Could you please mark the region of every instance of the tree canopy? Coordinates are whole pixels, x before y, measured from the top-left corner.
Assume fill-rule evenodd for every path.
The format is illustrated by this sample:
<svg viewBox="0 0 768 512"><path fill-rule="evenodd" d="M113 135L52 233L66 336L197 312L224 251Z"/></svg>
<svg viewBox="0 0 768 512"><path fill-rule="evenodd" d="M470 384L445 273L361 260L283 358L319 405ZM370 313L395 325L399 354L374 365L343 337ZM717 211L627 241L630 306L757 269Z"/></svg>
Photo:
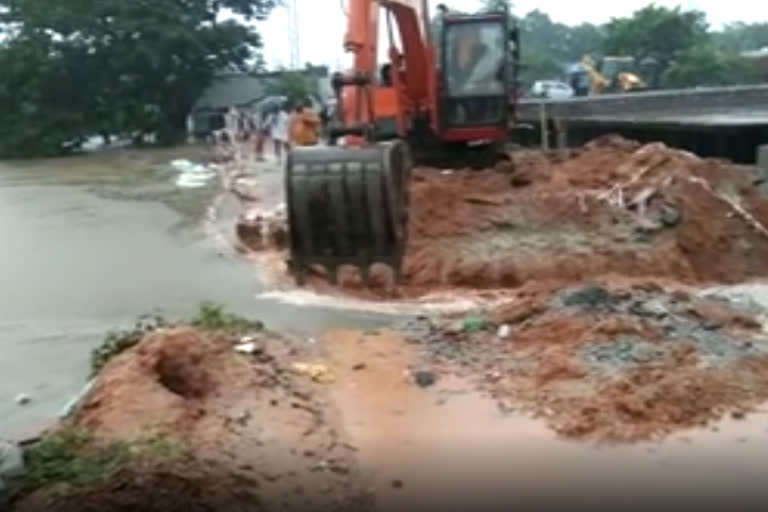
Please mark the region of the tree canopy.
<svg viewBox="0 0 768 512"><path fill-rule="evenodd" d="M567 64L577 62L585 55L597 56L632 56L638 61L654 62L654 80L655 85L661 87L681 87L711 85L724 85L756 81L760 78L740 56L740 52L768 46L768 23L738 23L729 25L717 32L710 29L704 12L677 8L668 8L651 4L625 17L615 18L602 25L588 23L569 25L553 21L547 13L536 9L516 18L521 34L522 64L521 80L527 85L536 80L559 78ZM496 0L487 0L483 8L491 6Z"/></svg>
<svg viewBox="0 0 768 512"><path fill-rule="evenodd" d="M77 148L91 135L128 137L138 141L151 134L160 142L173 142L183 135L186 116L197 98L220 71L263 69L260 37L248 21L265 19L281 0L0 0L0 156L55 155ZM536 80L562 77L565 65L579 61L584 56L631 56L637 60L650 59L656 63L653 84L662 88L741 83L764 79L739 53L768 46L768 23L734 23L714 32L701 11L664 7L651 4L625 17L615 18L602 25L586 23L574 26L553 21L547 13L536 9L522 16L512 15L520 31L523 67L521 79L527 86ZM296 75L287 74L276 87L296 97L307 93L309 85ZM482 0L482 10L514 9L514 3L507 0Z"/></svg>
<svg viewBox="0 0 768 512"><path fill-rule="evenodd" d="M233 18L222 22L222 14L229 11L244 20L264 19L280 0L55 0L0 0L0 21L11 29L0 47L0 155L54 155L77 147L88 137L95 134L126 136L138 140L151 133L161 142L171 142L183 134L186 116L191 106L218 71L246 68L259 51L261 40L252 27Z"/></svg>

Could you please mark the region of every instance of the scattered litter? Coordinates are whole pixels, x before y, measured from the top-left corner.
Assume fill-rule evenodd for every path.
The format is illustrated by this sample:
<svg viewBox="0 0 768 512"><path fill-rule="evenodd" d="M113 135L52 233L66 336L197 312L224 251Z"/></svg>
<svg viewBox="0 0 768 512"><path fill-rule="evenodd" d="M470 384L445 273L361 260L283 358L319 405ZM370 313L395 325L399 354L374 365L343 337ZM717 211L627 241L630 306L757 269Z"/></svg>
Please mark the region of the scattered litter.
<svg viewBox="0 0 768 512"><path fill-rule="evenodd" d="M183 188L197 188L205 186L212 178L216 176L216 172L201 164L195 163L185 159L178 159L170 162L171 166L180 173L176 180L176 186Z"/></svg>
<svg viewBox="0 0 768 512"><path fill-rule="evenodd" d="M426 388L431 386L435 384L436 380L435 374L432 371L421 370L414 373L414 379L417 385L422 388Z"/></svg>
<svg viewBox="0 0 768 512"><path fill-rule="evenodd" d="M253 342L249 342L247 343L242 343L235 346L234 349L235 351L246 354L251 354L255 353L257 349L257 345Z"/></svg>
<svg viewBox="0 0 768 512"><path fill-rule="evenodd" d="M331 383L335 381L335 377L331 371L325 364L293 363L292 367L295 372L301 375L308 377L314 381L323 384Z"/></svg>
<svg viewBox="0 0 768 512"><path fill-rule="evenodd" d="M29 395L21 393L16 396L14 400L15 400L16 404L22 406L27 405L31 402L31 398Z"/></svg>
<svg viewBox="0 0 768 512"><path fill-rule="evenodd" d="M195 163L185 159L179 159L171 161L170 165L177 170L182 173L197 174L205 175L206 174L214 174L204 165Z"/></svg>
<svg viewBox="0 0 768 512"><path fill-rule="evenodd" d="M59 415L62 418L68 418L73 414L84 397L90 391L93 386L95 379L91 379L78 393L78 394L68 401L63 408Z"/></svg>
<svg viewBox="0 0 768 512"><path fill-rule="evenodd" d="M464 332L477 332L482 330L485 328L486 324L485 320L481 317L476 316L472 316L466 318L463 322L462 326Z"/></svg>
<svg viewBox="0 0 768 512"><path fill-rule="evenodd" d="M207 185L211 178L200 176L196 176L180 175L176 181L176 185L181 188L199 188Z"/></svg>
<svg viewBox="0 0 768 512"><path fill-rule="evenodd" d="M504 339L508 338L511 334L511 329L510 325L506 324L501 324L503 325L500 325L497 332L497 336L502 339Z"/></svg>

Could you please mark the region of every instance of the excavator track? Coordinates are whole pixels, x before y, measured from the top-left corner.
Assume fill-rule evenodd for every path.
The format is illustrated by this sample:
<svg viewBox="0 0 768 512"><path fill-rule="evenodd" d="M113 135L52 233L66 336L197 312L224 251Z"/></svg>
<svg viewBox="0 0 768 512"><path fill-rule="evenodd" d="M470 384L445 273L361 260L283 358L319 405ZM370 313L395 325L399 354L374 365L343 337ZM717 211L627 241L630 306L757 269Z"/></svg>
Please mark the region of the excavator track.
<svg viewBox="0 0 768 512"><path fill-rule="evenodd" d="M337 283L339 267L346 265L357 267L364 282L368 282L371 265L381 263L391 266L396 283L402 279L402 266L406 243L408 214L408 186L411 169L410 157L406 146L401 140L358 147L301 147L293 149L288 155L285 176L285 183L290 249L289 268L299 286L304 285L309 271L317 267L325 268L329 281Z"/></svg>

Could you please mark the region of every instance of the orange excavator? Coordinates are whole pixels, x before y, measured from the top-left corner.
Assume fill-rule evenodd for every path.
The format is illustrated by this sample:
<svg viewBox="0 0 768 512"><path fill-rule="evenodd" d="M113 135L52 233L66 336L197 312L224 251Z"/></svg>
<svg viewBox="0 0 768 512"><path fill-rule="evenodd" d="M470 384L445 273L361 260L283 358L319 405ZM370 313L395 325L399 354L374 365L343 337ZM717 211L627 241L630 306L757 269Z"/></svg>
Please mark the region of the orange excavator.
<svg viewBox="0 0 768 512"><path fill-rule="evenodd" d="M348 0L344 49L353 55L352 70L331 77L337 100L336 116L327 127L330 142L328 146L294 147L286 158L285 185L290 251L289 267L298 285L303 285L310 267L324 267L329 280L335 283L339 267L350 264L358 268L365 282L374 263L388 264L393 270L395 281L399 281L406 244L409 200L407 191L413 165L436 167L478 167L492 165L496 159L508 157L504 151L514 119L515 89L519 58L519 37L507 11L455 16L441 6L435 29L430 22L427 0ZM385 26L389 42L388 62L378 65L379 26Z"/></svg>

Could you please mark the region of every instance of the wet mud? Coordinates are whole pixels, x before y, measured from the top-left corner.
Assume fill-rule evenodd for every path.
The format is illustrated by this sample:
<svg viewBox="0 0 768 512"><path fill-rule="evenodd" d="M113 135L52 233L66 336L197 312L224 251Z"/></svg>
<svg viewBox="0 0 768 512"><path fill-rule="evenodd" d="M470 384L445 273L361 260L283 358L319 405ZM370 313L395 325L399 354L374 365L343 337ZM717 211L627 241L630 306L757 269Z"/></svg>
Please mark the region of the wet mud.
<svg viewBox="0 0 768 512"><path fill-rule="evenodd" d="M410 340L446 373L458 372L494 396L502 411L521 412L541 418L557 433L567 438L607 442L624 442L659 439L688 428L705 427L727 416L741 418L768 399L768 335L765 330L766 310L756 303L715 296L700 297L674 285L665 288L655 281L626 281L619 287L615 281L605 280L601 283L573 286L523 287L508 302L486 313L483 327L468 333L465 319L422 319L405 328Z"/></svg>
<svg viewBox="0 0 768 512"><path fill-rule="evenodd" d="M107 364L71 419L60 424L56 429L77 428L89 432L99 442L135 440L147 435L177 441L183 448L182 456L150 464L143 460L131 461L98 484L61 490L60 486L44 487L16 504L16 511L145 510L226 510L296 510L301 509L366 510L371 498L356 468L354 448L346 441L338 416L322 390L292 370L291 363L300 355L290 340L265 331L248 337L255 346L251 354L235 352L236 338L184 328L157 331Z"/></svg>

